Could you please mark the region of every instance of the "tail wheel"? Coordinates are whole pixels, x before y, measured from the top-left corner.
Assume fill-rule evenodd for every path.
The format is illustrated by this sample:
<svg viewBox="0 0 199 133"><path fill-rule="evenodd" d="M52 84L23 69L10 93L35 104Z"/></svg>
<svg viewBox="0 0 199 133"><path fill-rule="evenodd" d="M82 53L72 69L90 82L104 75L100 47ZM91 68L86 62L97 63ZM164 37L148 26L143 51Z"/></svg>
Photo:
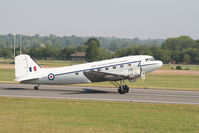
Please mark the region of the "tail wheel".
<svg viewBox="0 0 199 133"><path fill-rule="evenodd" d="M39 86L34 86L34 90L39 90Z"/></svg>

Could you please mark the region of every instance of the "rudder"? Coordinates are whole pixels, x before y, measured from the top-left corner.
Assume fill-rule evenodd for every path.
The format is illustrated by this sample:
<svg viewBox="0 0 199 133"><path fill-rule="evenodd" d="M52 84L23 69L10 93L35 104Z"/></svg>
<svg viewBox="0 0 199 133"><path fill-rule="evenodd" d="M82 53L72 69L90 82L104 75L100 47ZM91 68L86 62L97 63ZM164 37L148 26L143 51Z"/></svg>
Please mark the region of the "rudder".
<svg viewBox="0 0 199 133"><path fill-rule="evenodd" d="M19 55L15 57L15 76L17 81L21 81L21 79L26 79L27 76L27 78L30 77L35 76L38 72L40 69L39 65L28 55L24 54L20 55Z"/></svg>

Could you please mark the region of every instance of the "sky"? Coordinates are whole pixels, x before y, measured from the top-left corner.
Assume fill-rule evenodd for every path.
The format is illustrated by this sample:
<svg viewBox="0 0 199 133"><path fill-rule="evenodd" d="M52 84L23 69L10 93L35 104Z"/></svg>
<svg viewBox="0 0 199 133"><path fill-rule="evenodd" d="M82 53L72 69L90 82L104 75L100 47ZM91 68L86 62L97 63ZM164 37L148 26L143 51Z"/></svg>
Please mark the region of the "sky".
<svg viewBox="0 0 199 133"><path fill-rule="evenodd" d="M95 36L128 38L132 38L136 37L144 39L156 39L158 38L165 39L169 37L175 37L183 35L187 35L195 39L199 39L199 0L0 0L0 34L18 34L33 35L38 34L43 35L55 34L58 36L69 36L73 35L80 36Z"/></svg>

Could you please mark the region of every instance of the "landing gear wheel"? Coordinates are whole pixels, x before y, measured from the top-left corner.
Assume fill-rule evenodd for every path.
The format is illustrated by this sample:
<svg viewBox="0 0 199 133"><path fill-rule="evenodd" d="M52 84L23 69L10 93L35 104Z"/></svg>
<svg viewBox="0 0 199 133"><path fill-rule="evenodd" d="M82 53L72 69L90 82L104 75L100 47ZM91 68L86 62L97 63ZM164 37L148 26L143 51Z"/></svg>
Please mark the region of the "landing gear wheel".
<svg viewBox="0 0 199 133"><path fill-rule="evenodd" d="M119 83L116 81L112 81L111 83L118 88L118 93L120 94L124 94L129 92L129 87L128 86L124 84L124 79L118 81L121 81Z"/></svg>
<svg viewBox="0 0 199 133"><path fill-rule="evenodd" d="M34 90L39 90L39 87L38 86L34 86Z"/></svg>
<svg viewBox="0 0 199 133"><path fill-rule="evenodd" d="M118 89L118 93L120 94L124 94L129 92L129 87L126 85L121 85Z"/></svg>
<svg viewBox="0 0 199 133"><path fill-rule="evenodd" d="M118 89L118 93L121 94L125 94L125 90L123 86L120 86Z"/></svg>
<svg viewBox="0 0 199 133"><path fill-rule="evenodd" d="M119 88L118 91L119 94L124 94L125 93L123 89Z"/></svg>
<svg viewBox="0 0 199 133"><path fill-rule="evenodd" d="M125 93L128 93L129 91L129 87L127 85L123 85L123 87L125 91Z"/></svg>

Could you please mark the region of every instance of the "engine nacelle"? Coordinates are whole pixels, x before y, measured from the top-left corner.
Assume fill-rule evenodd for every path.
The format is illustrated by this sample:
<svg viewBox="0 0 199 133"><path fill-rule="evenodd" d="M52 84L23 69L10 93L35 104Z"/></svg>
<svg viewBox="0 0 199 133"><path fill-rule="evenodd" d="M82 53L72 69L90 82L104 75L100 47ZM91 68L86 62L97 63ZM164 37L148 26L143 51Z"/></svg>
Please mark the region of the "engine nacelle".
<svg viewBox="0 0 199 133"><path fill-rule="evenodd" d="M131 74L129 75L129 79L131 82L135 82L135 80L140 77L141 77L141 71L140 67L136 67L138 68L133 69Z"/></svg>
<svg viewBox="0 0 199 133"><path fill-rule="evenodd" d="M132 76L136 77L140 77L141 75L141 73L140 68L136 68L138 69L134 69L132 73Z"/></svg>

